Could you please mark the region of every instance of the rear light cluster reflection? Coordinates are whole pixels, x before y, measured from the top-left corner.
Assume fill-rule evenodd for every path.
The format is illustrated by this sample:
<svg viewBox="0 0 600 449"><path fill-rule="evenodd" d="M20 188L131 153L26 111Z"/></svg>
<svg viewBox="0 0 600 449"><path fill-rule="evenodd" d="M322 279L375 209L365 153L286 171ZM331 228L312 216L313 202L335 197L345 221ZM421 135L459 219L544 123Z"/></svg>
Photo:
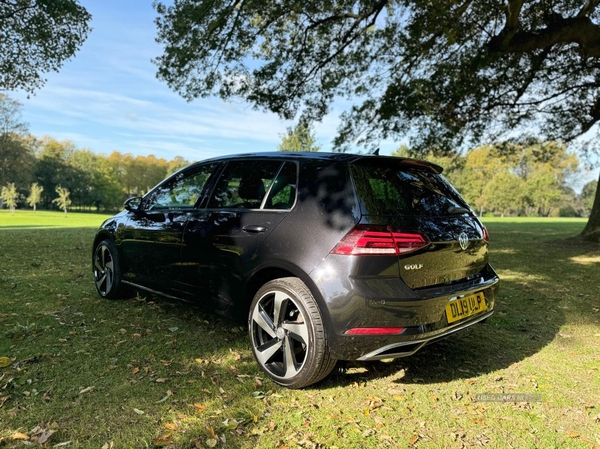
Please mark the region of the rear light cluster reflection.
<svg viewBox="0 0 600 449"><path fill-rule="evenodd" d="M341 255L400 255L415 251L426 246L430 243L428 238L418 233L409 233L397 231L385 226L357 225L347 234L342 239L334 248L330 253Z"/></svg>
<svg viewBox="0 0 600 449"><path fill-rule="evenodd" d="M346 331L345 334L348 335L397 335L403 332L404 328L400 327L395 328L354 328Z"/></svg>

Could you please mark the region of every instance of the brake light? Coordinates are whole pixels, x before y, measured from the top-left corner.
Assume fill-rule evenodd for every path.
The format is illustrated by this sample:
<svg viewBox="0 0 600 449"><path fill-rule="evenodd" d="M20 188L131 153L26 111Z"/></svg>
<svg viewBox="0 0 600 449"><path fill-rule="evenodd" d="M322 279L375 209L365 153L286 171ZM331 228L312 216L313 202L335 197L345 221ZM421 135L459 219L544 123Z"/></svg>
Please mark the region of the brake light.
<svg viewBox="0 0 600 449"><path fill-rule="evenodd" d="M415 251L429 244L429 240L424 236L418 233L408 233L395 231L388 227L383 226L357 225L347 234L342 239L333 249L330 253L341 255L400 255Z"/></svg>
<svg viewBox="0 0 600 449"><path fill-rule="evenodd" d="M486 243L489 243L490 238L486 227L484 226L482 226L483 230L483 238Z"/></svg>
<svg viewBox="0 0 600 449"><path fill-rule="evenodd" d="M347 335L395 335L399 334L403 332L404 328L399 327L397 328L354 328L349 330L344 333Z"/></svg>

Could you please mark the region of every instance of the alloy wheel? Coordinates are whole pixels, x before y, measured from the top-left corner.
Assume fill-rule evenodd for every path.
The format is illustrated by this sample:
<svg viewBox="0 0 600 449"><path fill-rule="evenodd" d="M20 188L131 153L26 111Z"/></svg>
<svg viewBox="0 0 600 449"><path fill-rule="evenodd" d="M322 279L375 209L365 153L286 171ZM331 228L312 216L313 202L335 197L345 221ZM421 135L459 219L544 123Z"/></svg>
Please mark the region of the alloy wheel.
<svg viewBox="0 0 600 449"><path fill-rule="evenodd" d="M98 291L102 296L106 296L110 292L114 282L114 264L113 257L108 247L104 245L99 245L96 250L94 258L94 280Z"/></svg>
<svg viewBox="0 0 600 449"><path fill-rule="evenodd" d="M251 335L256 357L263 368L276 378L289 379L297 375L302 369L306 361L309 344L309 331L307 321L296 301L289 295L281 291L271 291L264 294L255 305L251 317Z"/></svg>

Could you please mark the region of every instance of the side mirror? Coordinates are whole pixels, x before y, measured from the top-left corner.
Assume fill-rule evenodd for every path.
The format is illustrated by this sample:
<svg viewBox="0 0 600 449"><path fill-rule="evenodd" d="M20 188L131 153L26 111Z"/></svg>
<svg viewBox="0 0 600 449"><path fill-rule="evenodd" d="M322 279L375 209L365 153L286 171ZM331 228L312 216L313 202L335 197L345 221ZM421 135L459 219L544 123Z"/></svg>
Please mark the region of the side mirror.
<svg viewBox="0 0 600 449"><path fill-rule="evenodd" d="M126 200L124 204L124 208L129 211L132 212L140 212L140 210L141 202L142 198L138 196L136 197L132 197Z"/></svg>

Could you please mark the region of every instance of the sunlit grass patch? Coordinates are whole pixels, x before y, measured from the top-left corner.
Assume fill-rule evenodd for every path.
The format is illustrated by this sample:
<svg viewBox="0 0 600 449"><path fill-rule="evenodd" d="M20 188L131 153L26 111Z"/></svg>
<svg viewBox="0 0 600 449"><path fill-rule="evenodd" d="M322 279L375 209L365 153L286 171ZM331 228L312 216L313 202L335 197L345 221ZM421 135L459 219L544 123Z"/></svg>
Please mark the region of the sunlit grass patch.
<svg viewBox="0 0 600 449"><path fill-rule="evenodd" d="M600 264L600 255L593 255L588 254L580 256L576 256L569 258L569 260L575 263L583 265L587 265Z"/></svg>
<svg viewBox="0 0 600 449"><path fill-rule="evenodd" d="M37 211L21 210L17 209L13 214L8 210L0 210L0 229L5 228L25 229L30 228L40 229L57 227L62 228L93 227L98 228L102 222L110 216L105 214L82 213L70 212L65 215L64 212L44 211Z"/></svg>

